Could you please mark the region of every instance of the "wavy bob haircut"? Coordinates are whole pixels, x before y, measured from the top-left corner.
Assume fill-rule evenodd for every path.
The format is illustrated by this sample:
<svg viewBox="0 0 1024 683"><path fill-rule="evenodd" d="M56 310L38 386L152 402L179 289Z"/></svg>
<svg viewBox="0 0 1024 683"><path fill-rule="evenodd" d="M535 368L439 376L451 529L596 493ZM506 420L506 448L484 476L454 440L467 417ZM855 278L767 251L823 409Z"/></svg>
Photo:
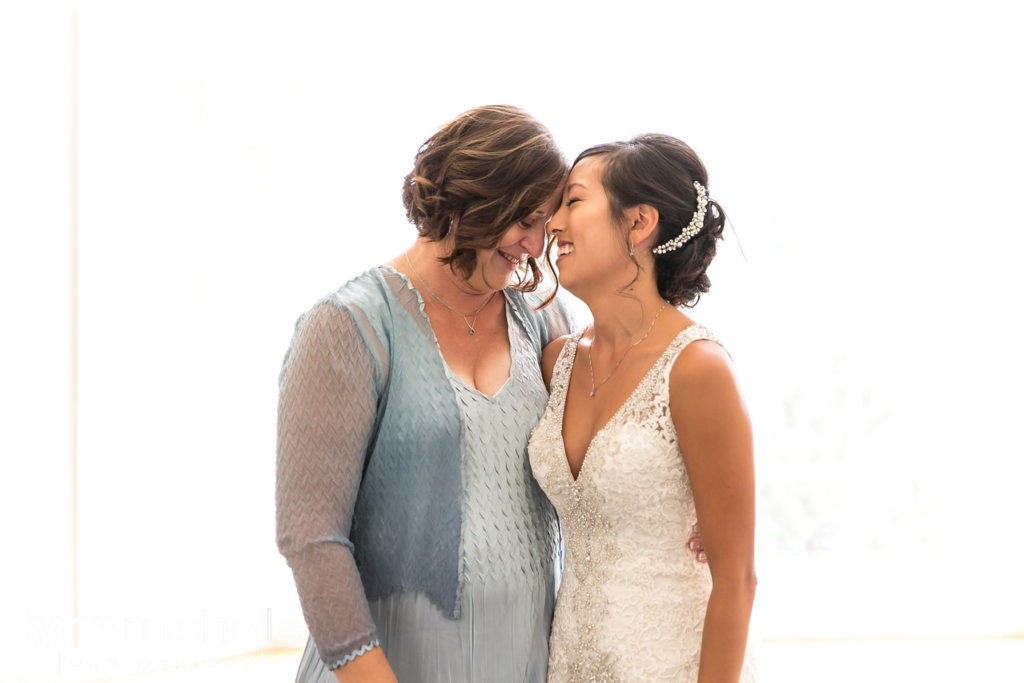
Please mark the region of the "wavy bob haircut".
<svg viewBox="0 0 1024 683"><path fill-rule="evenodd" d="M506 230L530 216L559 189L567 173L567 162L548 129L521 109L508 105L491 105L472 109L461 114L441 128L422 145L416 154L412 171L404 178L403 201L408 218L416 227L421 237L434 241L449 239L453 245L449 255L442 259L457 275L467 279L476 268L477 250L495 249ZM532 256L527 263L529 273L520 271L516 288L533 292L542 278L541 270Z"/></svg>

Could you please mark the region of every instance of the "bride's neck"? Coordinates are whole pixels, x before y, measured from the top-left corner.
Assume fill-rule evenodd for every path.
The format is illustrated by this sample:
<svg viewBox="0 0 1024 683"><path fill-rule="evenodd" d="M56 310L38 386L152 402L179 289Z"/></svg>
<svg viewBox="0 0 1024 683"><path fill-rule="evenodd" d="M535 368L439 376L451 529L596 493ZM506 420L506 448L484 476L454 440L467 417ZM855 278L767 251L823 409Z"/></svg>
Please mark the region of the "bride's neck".
<svg viewBox="0 0 1024 683"><path fill-rule="evenodd" d="M650 291L631 291L621 294L613 292L587 302L593 316L593 337L598 343L614 349L628 347L643 336L662 307L665 301L654 288Z"/></svg>

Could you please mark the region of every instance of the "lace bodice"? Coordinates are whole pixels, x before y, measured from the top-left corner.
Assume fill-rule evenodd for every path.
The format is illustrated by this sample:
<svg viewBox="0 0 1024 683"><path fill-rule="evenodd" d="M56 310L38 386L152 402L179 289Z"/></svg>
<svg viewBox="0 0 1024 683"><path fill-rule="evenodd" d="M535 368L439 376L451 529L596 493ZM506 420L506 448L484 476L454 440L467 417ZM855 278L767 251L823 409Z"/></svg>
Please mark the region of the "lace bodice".
<svg viewBox="0 0 1024 683"><path fill-rule="evenodd" d="M702 630L711 584L708 565L697 560L686 544L696 530L697 520L692 493L669 408L669 373L682 348L697 339L715 339L707 329L693 324L677 336L611 419L598 431L588 447L576 481L572 477L565 455L562 428L565 397L581 333L569 337L554 367L549 405L531 438L529 449L532 471L559 514L566 545L565 569L555 611L550 644L549 682L697 681ZM754 680L750 660L744 663L743 681Z"/></svg>

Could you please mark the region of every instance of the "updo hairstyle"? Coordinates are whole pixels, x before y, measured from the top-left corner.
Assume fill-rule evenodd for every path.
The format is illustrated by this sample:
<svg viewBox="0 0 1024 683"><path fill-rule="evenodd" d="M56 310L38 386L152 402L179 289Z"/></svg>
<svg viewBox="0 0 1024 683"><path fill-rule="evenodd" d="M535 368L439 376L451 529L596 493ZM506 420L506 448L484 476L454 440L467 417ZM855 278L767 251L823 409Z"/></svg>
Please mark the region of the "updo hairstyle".
<svg viewBox="0 0 1024 683"><path fill-rule="evenodd" d="M628 142L616 142L594 146L581 153L572 166L589 157L603 155L605 164L602 173L602 184L608 196L613 218L621 222L626 209L642 204L656 208L659 216L658 230L654 246L660 245L677 236L689 224L698 206L694 181L708 189L706 169L696 153L686 144L671 136L659 134L639 135ZM702 229L681 247L663 254L653 254L656 283L659 294L673 306L693 306L711 285L706 271L716 253L717 243L722 237L726 217L720 205L709 196ZM631 256L638 269L640 264Z"/></svg>
<svg viewBox="0 0 1024 683"><path fill-rule="evenodd" d="M421 146L415 157L413 170L404 178L403 201L408 218L416 227L420 236L435 242L448 238L453 242L450 254L442 259L457 275L467 279L476 268L476 249L495 249L506 230L532 214L557 191L567 174L566 161L547 128L519 108L507 104L474 108L460 115L440 129ZM534 257L529 257L528 264L531 274L528 280L521 271L516 288L532 292L543 277Z"/></svg>

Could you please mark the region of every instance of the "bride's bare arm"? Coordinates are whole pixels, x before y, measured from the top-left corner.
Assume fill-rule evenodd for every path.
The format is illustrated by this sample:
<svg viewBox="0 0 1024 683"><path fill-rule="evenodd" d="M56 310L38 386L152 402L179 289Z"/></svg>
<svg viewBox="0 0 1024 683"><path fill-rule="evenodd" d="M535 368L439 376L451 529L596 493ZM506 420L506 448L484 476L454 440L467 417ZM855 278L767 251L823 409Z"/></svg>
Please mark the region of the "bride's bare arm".
<svg viewBox="0 0 1024 683"><path fill-rule="evenodd" d="M691 343L680 355L670 375L670 408L692 487L702 541L713 582L704 624L698 683L735 683L741 674L756 583L754 564L754 534L755 496L752 433L749 417L737 385L730 359L720 346L708 340Z"/></svg>

